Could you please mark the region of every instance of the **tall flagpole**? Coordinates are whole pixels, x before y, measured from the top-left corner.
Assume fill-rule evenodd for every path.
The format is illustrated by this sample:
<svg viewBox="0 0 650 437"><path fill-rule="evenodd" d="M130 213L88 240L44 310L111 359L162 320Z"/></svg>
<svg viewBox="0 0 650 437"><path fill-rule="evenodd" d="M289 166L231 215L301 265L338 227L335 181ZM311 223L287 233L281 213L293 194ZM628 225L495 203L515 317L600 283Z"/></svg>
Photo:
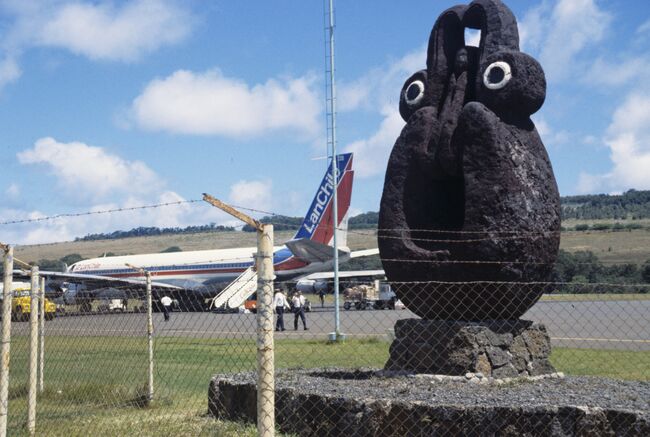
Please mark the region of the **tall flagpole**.
<svg viewBox="0 0 650 437"><path fill-rule="evenodd" d="M328 47L327 59L328 61L326 69L330 76L325 80L329 82L329 88L326 92L328 141L331 145L331 170L332 180L334 185L332 202L333 228L333 259L334 281L335 321L335 325L334 340L338 341L344 338L340 331L339 285L339 267L337 235L338 223L338 197L337 193L338 185L338 163L336 151L336 98L334 56L334 9L333 0L325 0L327 5L327 36L328 40L326 44Z"/></svg>

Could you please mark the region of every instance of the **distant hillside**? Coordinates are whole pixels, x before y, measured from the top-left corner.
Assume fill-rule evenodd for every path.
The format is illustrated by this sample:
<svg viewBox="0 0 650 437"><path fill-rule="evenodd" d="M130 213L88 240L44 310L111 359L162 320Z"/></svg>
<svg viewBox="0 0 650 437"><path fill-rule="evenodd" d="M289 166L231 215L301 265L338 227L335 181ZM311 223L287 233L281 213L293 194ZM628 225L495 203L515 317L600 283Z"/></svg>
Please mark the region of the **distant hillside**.
<svg viewBox="0 0 650 437"><path fill-rule="evenodd" d="M105 233L89 234L83 237L77 237L74 241L90 241L112 239L118 239L135 237L169 235L188 234L215 232L235 231L235 228L226 226L218 225L212 223L208 225L194 226L190 226L183 228L178 227L170 228L146 227L142 227L134 228L128 231L116 231L109 233Z"/></svg>
<svg viewBox="0 0 650 437"><path fill-rule="evenodd" d="M650 219L650 191L630 190L621 195L608 195L604 194L592 195L566 196L561 198L562 214L562 219L591 220L631 220ZM117 231L110 233L91 234L74 240L76 241L87 241L146 236L186 234L213 232L234 231L234 228L221 226L212 223L208 225L178 228L139 227L126 231ZM261 217L260 221L273 224L276 231L296 231L302 222L303 218L277 215ZM349 218L349 229L371 229L376 228L378 221L378 212L367 212ZM242 230L246 232L255 232L251 226L245 225ZM587 230L590 226L584 225L577 230ZM600 226L606 226L612 227L612 225L600 224ZM622 225L618 225L621 229L626 228ZM595 224L593 229L599 230Z"/></svg>
<svg viewBox="0 0 650 437"><path fill-rule="evenodd" d="M570 219L586 220L601 219L618 219L620 220L629 219L633 220L650 218L650 191L644 191L630 190L621 195L608 195L604 194L594 195L568 196L562 198L562 214L563 220Z"/></svg>

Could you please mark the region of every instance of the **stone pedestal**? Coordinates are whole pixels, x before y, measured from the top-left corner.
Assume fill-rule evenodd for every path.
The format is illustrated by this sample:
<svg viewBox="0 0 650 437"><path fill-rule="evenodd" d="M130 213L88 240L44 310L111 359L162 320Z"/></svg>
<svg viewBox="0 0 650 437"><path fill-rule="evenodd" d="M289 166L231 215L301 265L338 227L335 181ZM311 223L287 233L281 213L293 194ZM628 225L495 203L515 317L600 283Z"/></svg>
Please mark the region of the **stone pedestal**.
<svg viewBox="0 0 650 437"><path fill-rule="evenodd" d="M544 325L524 320L496 320L476 322L436 320L405 319L397 321L395 328L395 339L391 345L389 358L384 370L447 375L464 375L470 372L481 373L486 377L500 378L549 374L555 372L548 359L551 350L549 337Z"/></svg>

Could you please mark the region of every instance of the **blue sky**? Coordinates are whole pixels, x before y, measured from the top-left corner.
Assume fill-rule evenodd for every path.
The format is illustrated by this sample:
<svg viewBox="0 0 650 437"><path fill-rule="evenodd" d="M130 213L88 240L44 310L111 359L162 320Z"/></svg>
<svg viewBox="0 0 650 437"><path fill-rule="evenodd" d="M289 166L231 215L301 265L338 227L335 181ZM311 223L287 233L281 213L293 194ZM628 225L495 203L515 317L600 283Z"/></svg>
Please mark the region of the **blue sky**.
<svg viewBox="0 0 650 437"><path fill-rule="evenodd" d="M197 198L205 191L235 204L291 215L304 215L327 163L314 158L325 156L323 4L318 1L206 1L138 0L130 1L0 0L0 149L3 164L0 173L0 221ZM538 58L547 73L547 103L533 118L549 153L562 194L621 192L631 188L650 189L650 3L645 0L514 0L507 2L519 20L522 50ZM352 205L353 213L378 209L387 157L403 125L397 111L399 91L406 77L423 67L429 31L441 11L455 3L439 0L399 2L336 1L336 47L338 98L338 146L340 151L354 151L356 174ZM231 219L204 205L194 204L178 207L0 227L0 241L15 243L41 243L138 226L180 226L213 222L226 223Z"/></svg>

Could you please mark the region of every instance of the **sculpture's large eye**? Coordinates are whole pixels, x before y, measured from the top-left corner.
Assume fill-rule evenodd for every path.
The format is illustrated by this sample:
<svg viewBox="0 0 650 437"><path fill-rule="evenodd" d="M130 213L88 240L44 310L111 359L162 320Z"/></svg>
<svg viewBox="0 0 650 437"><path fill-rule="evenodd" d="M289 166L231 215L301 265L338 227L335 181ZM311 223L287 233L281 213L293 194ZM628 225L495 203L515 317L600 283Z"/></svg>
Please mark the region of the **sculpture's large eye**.
<svg viewBox="0 0 650 437"><path fill-rule="evenodd" d="M498 61L490 64L486 69L483 75L483 83L488 89L495 90L503 88L509 82L512 77L511 66L506 62L502 61Z"/></svg>
<svg viewBox="0 0 650 437"><path fill-rule="evenodd" d="M426 70L420 70L409 77L405 82L400 92L399 110L400 114L404 121L408 122L409 118L417 111L424 106L428 98L425 94L425 89L427 81L427 74Z"/></svg>
<svg viewBox="0 0 650 437"><path fill-rule="evenodd" d="M425 86L423 82L419 80L415 80L410 84L404 92L405 102L410 106L416 105L423 99Z"/></svg>

